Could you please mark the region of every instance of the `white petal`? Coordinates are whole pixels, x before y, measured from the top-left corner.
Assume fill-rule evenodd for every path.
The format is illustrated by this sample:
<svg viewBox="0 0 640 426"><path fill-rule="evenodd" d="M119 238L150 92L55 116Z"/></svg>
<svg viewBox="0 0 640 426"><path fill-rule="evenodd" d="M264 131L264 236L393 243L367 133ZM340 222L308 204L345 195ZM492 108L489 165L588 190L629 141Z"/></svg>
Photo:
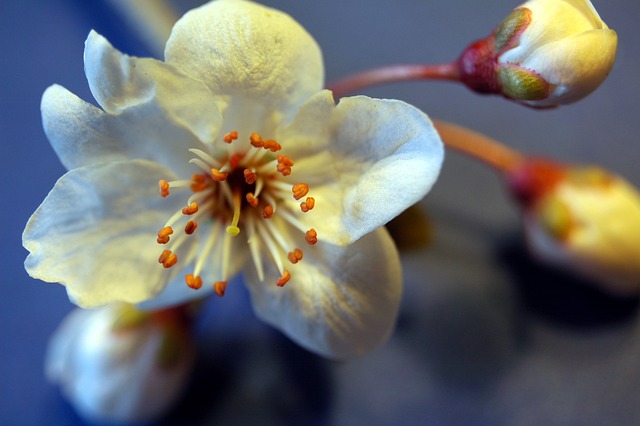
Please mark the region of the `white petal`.
<svg viewBox="0 0 640 426"><path fill-rule="evenodd" d="M289 155L295 162L292 180L305 182L310 186L309 196L315 197L316 203L314 210L298 217L304 224L318 232L320 240L342 245L350 243L381 226L426 195L438 177L444 155L441 139L427 116L417 109L401 101L372 99L364 97L343 98L336 107L330 93L325 91L316 95L305 104L293 123L280 138L284 154ZM295 204L291 200L290 205L295 209Z"/></svg>
<svg viewBox="0 0 640 426"><path fill-rule="evenodd" d="M137 161L106 163L72 170L61 178L30 219L23 234L23 244L30 253L25 263L26 270L32 277L49 282L58 282L66 286L70 298L80 306L89 307L117 301L136 303L149 298L160 292L177 271L173 268L166 270L156 261L163 249L155 241L157 232L178 206L172 199L162 199L158 193L158 179L172 179L172 172L156 163ZM188 264L189 259L179 259Z"/></svg>
<svg viewBox="0 0 640 426"><path fill-rule="evenodd" d="M268 271L264 282L260 282L252 269L247 271L246 279L255 312L263 320L279 329L299 344L319 354L333 358L343 358L362 355L386 341L394 326L400 302L402 283L400 262L394 244L385 229L381 228L377 231L367 235L354 244L344 248L321 243L305 250L303 260L287 268L291 273L291 280L283 287L276 287L277 271Z"/></svg>
<svg viewBox="0 0 640 426"><path fill-rule="evenodd" d="M226 97L238 97L249 99L270 109L286 113L297 106L322 87L324 75L321 53L314 39L296 22L284 13L249 1L233 0L221 0L208 3L187 13L177 22L167 43L165 51L166 61L183 70L188 74L204 82L214 94Z"/></svg>

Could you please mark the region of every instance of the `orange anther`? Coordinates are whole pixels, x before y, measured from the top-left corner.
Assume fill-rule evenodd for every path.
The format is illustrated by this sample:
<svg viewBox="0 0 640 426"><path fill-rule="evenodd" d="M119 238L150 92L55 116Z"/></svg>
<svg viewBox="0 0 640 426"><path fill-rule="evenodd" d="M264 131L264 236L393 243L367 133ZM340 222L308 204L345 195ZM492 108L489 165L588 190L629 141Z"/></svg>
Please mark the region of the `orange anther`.
<svg viewBox="0 0 640 426"><path fill-rule="evenodd" d="M182 213L185 215L191 215L195 214L198 210L198 205L196 202L192 202L190 205L182 209Z"/></svg>
<svg viewBox="0 0 640 426"><path fill-rule="evenodd" d="M159 180L159 190L161 197L165 198L166 197L170 194L169 187L169 183L165 180Z"/></svg>
<svg viewBox="0 0 640 426"><path fill-rule="evenodd" d="M318 240L317 237L317 232L312 228L305 232L305 240L311 245L312 245L316 244Z"/></svg>
<svg viewBox="0 0 640 426"><path fill-rule="evenodd" d="M295 264L303 258L303 251L298 248L297 248L292 251L288 253L288 259L294 264Z"/></svg>
<svg viewBox="0 0 640 426"><path fill-rule="evenodd" d="M250 136L250 141L251 145L257 148L259 148L263 146L264 144L264 142L261 137L258 133L252 133Z"/></svg>
<svg viewBox="0 0 640 426"><path fill-rule="evenodd" d="M243 173L244 177L246 183L250 185L255 183L257 179L257 174L252 171L253 170L248 169L244 169Z"/></svg>
<svg viewBox="0 0 640 426"><path fill-rule="evenodd" d="M280 276L276 282L276 285L280 287L283 287L291 278L291 277L290 273L286 270L284 270L282 275Z"/></svg>
<svg viewBox="0 0 640 426"><path fill-rule="evenodd" d="M259 200L255 197L253 193L247 193L245 197L247 202L254 208L258 206Z"/></svg>
<svg viewBox="0 0 640 426"><path fill-rule="evenodd" d="M188 286L193 289L196 290L200 289L202 286L202 281L201 277L197 276L195 276L192 274L188 274L186 275L185 276L185 281Z"/></svg>
<svg viewBox="0 0 640 426"><path fill-rule="evenodd" d="M193 234L193 233L197 228L197 223L192 220L189 220L185 226L185 233L189 235Z"/></svg>
<svg viewBox="0 0 640 426"><path fill-rule="evenodd" d="M302 212L306 212L305 213L314 208L315 204L315 199L312 197L307 197L306 201L302 202L300 205Z"/></svg>
<svg viewBox="0 0 640 426"><path fill-rule="evenodd" d="M298 200L303 197L309 192L309 188L307 184L302 183L298 183L298 184L293 185L292 190L293 195L296 200Z"/></svg>
<svg viewBox="0 0 640 426"><path fill-rule="evenodd" d="M267 219L273 216L274 212L273 206L270 204L269 204L265 206L263 210L263 218L266 219Z"/></svg>
<svg viewBox="0 0 640 426"><path fill-rule="evenodd" d="M288 156L282 155L277 155L277 161L279 164L283 164L290 167L294 165L294 162Z"/></svg>
<svg viewBox="0 0 640 426"><path fill-rule="evenodd" d="M165 268L169 268L177 263L177 255L173 253L169 250L164 250L158 259L159 263L161 263Z"/></svg>
<svg viewBox="0 0 640 426"><path fill-rule="evenodd" d="M221 182L226 180L228 176L228 173L224 173L219 171L218 169L212 168L211 170L211 174L214 181Z"/></svg>
<svg viewBox="0 0 640 426"><path fill-rule="evenodd" d="M238 139L238 132L236 131L231 131L223 136L223 141L227 143L231 143L234 140Z"/></svg>
<svg viewBox="0 0 640 426"><path fill-rule="evenodd" d="M206 184L206 178L204 175L200 174L193 174L191 180L190 189L194 192L200 192L206 189L207 185Z"/></svg>
<svg viewBox="0 0 640 426"><path fill-rule="evenodd" d="M170 235L174 233L173 229L169 226L167 226L163 228L157 233L157 243L160 244L166 244L170 239Z"/></svg>
<svg viewBox="0 0 640 426"><path fill-rule="evenodd" d="M281 163L279 164L278 164L276 168L278 172L279 172L284 176L288 176L291 174L292 170L292 168L291 167Z"/></svg>
<svg viewBox="0 0 640 426"><path fill-rule="evenodd" d="M227 281L216 281L214 284L214 290L217 296L222 297L224 296L227 286Z"/></svg>
<svg viewBox="0 0 640 426"><path fill-rule="evenodd" d="M269 139L265 141L264 140L263 145L264 149L268 149L272 152L276 152L281 150L282 149L281 145L274 140L273 139Z"/></svg>

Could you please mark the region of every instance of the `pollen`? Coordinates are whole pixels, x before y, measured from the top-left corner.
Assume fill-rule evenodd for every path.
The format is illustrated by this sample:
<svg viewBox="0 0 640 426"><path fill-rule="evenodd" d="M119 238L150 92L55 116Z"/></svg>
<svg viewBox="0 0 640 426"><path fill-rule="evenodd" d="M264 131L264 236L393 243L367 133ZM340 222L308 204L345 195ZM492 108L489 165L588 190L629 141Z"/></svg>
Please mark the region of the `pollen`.
<svg viewBox="0 0 640 426"><path fill-rule="evenodd" d="M223 141L229 144L238 139L238 132L236 131L232 131L228 133L226 133L223 137Z"/></svg>
<svg viewBox="0 0 640 426"><path fill-rule="evenodd" d="M191 274L187 274L186 276L185 274L185 281L187 285L188 286L193 289L196 290L200 289L202 286L202 280L199 276Z"/></svg>
<svg viewBox="0 0 640 426"><path fill-rule="evenodd" d="M161 197L165 198L170 194L169 187L169 183L165 180L159 180L159 189Z"/></svg>
<svg viewBox="0 0 640 426"><path fill-rule="evenodd" d="M305 201L300 204L301 211L305 213L314 208L315 204L315 199L312 197L307 197Z"/></svg>
<svg viewBox="0 0 640 426"><path fill-rule="evenodd" d="M228 176L228 173L221 172L217 169L213 168L212 167L211 172L212 179L218 182L221 182L226 180Z"/></svg>
<svg viewBox="0 0 640 426"><path fill-rule="evenodd" d="M246 168L248 169L244 169L243 174L245 182L249 185L251 185L255 183L257 179L257 174L250 169Z"/></svg>
<svg viewBox="0 0 640 426"><path fill-rule="evenodd" d="M269 139L263 142L263 148L271 151L272 152L276 152L281 150L282 148L280 144L274 140L270 139Z"/></svg>
<svg viewBox="0 0 640 426"><path fill-rule="evenodd" d="M289 157L282 155L278 155L277 158L278 165L277 166L277 171L283 175L284 176L288 176L291 174L294 163Z"/></svg>
<svg viewBox="0 0 640 426"><path fill-rule="evenodd" d="M164 244L168 243L170 239L170 235L174 232L172 228L169 226L167 226L163 228L157 233L157 243L160 244Z"/></svg>
<svg viewBox="0 0 640 426"><path fill-rule="evenodd" d="M301 249L297 248L287 254L289 255L287 256L291 263L295 264L302 260L303 256L303 252Z"/></svg>
<svg viewBox="0 0 640 426"><path fill-rule="evenodd" d="M265 206L263 210L263 214L262 214L264 219L267 219L272 217L274 213L274 209L272 205L270 204L269 204Z"/></svg>
<svg viewBox="0 0 640 426"><path fill-rule="evenodd" d="M315 245L318 241L317 236L317 232L312 228L305 232L305 240L311 245Z"/></svg>
<svg viewBox="0 0 640 426"><path fill-rule="evenodd" d="M309 188L307 184L302 183L298 183L298 184L293 185L292 190L293 195L296 200L298 200L303 197L309 192Z"/></svg>
<svg viewBox="0 0 640 426"><path fill-rule="evenodd" d="M216 281L213 286L215 292L217 296L222 297L223 297L226 291L227 285L227 281Z"/></svg>
<svg viewBox="0 0 640 426"><path fill-rule="evenodd" d="M190 205L182 209L182 213L185 215L191 215L195 214L198 210L198 205L196 202L192 202Z"/></svg>
<svg viewBox="0 0 640 426"><path fill-rule="evenodd" d="M261 137L258 133L252 133L250 136L250 142L253 147L259 148L263 147L264 143L264 142Z"/></svg>
<svg viewBox="0 0 640 426"><path fill-rule="evenodd" d="M158 262L162 264L165 268L169 268L176 264L178 259L176 254L174 252L173 254L171 250L164 250L158 259Z"/></svg>
<svg viewBox="0 0 640 426"><path fill-rule="evenodd" d="M283 287L291 278L291 277L290 273L286 270L284 270L282 274L278 279L275 284L279 287Z"/></svg>
<svg viewBox="0 0 640 426"><path fill-rule="evenodd" d="M197 228L198 224L195 221L191 220L185 225L185 233L189 235L193 234Z"/></svg>
<svg viewBox="0 0 640 426"><path fill-rule="evenodd" d="M247 193L245 197L248 204L255 208L256 207L258 206L259 202L259 200L255 197L253 193Z"/></svg>

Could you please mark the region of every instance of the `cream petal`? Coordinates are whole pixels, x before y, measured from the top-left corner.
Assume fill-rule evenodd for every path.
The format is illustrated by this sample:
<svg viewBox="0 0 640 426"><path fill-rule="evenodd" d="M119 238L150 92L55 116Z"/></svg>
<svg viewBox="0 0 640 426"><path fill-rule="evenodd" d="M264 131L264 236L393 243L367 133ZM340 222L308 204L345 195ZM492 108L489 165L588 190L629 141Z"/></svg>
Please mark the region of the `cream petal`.
<svg viewBox="0 0 640 426"><path fill-rule="evenodd" d="M185 14L175 25L166 46L165 53L166 61L177 66L191 76L203 81L213 93L220 96L223 103L231 97L240 97L253 100L269 109L285 114L289 113L322 87L324 76L321 52L315 40L296 22L286 14L249 1L235 0L221 0L210 2Z"/></svg>
<svg viewBox="0 0 640 426"><path fill-rule="evenodd" d="M305 226L316 229L320 240L340 245L348 244L383 225L426 195L438 177L444 157L443 145L429 118L419 110L401 101L372 99L362 96L342 99L336 107L330 93L324 90L312 98L302 108L292 125L284 131L280 139L284 153L295 160L291 181L302 181L310 186L309 196L316 198L314 210L297 216ZM289 203L290 208L300 210L292 199Z"/></svg>
<svg viewBox="0 0 640 426"><path fill-rule="evenodd" d="M30 219L23 234L23 245L30 253L25 262L25 268L32 277L49 282L58 282L66 286L70 298L79 306L90 307L117 301L136 303L155 296L175 275L177 268L164 269L157 260L163 248L156 243L156 233L180 206L170 199L162 199L158 193L158 179L173 179L171 171L158 164L141 160L105 163L71 170L61 178ZM191 259L181 258L180 263L188 264Z"/></svg>
<svg viewBox="0 0 640 426"><path fill-rule="evenodd" d="M344 358L363 355L386 341L394 326L401 297L402 285L401 268L397 251L392 240L383 227L347 247L341 247L320 243L304 250L303 260L287 268L291 273L291 280L283 287L277 287L275 283L278 274L268 261L265 281L261 283L251 267L246 273L246 283L249 289L254 310L261 319L279 329L300 345L319 354L333 358Z"/></svg>

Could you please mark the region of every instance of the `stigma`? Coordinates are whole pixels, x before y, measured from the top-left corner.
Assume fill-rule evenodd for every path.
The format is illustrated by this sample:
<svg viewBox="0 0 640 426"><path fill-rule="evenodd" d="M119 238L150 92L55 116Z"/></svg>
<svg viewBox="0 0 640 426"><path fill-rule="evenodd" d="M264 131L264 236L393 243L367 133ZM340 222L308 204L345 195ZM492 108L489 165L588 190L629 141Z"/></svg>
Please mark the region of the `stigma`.
<svg viewBox="0 0 640 426"><path fill-rule="evenodd" d="M231 260L239 254L233 252L245 244L261 281L265 278L264 260L271 263L280 274L274 284L281 288L291 281L295 281L296 265L303 260L304 252L293 243L293 232L301 232L305 241L311 246L318 243L318 234L314 228L306 228L297 217L302 214L310 214L317 202L311 194L312 190L307 183L295 180L296 170L295 161L284 153L283 146L275 139L266 139L254 132L244 138L237 130L231 130L223 135L220 141L209 144L206 150L189 149L193 156L189 162L198 170L188 179L172 181L160 180L158 185L160 197L166 198L186 190L188 194L182 207L169 217L164 225L160 226L156 238L158 244L165 246L157 261L165 268L174 268L180 258L190 258L179 253L196 253L192 268L188 268L183 280L190 289L199 290L203 285L201 274L208 265L220 265L215 281L211 284L214 292L221 297L226 293ZM245 242L234 243L239 238ZM286 200L297 201L297 205Z"/></svg>

